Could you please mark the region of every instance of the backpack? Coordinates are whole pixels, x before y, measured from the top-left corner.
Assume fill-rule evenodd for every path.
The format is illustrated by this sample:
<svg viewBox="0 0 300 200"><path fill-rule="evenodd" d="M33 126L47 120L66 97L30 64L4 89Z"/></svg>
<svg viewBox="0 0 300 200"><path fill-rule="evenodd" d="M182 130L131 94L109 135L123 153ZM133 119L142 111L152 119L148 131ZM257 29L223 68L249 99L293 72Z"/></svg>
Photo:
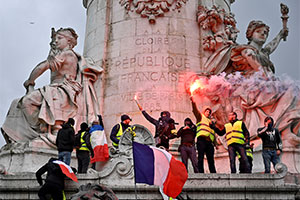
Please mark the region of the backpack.
<svg viewBox="0 0 300 200"><path fill-rule="evenodd" d="M78 149L81 147L81 133L83 132L79 132L75 135L75 139L74 146L77 150Z"/></svg>

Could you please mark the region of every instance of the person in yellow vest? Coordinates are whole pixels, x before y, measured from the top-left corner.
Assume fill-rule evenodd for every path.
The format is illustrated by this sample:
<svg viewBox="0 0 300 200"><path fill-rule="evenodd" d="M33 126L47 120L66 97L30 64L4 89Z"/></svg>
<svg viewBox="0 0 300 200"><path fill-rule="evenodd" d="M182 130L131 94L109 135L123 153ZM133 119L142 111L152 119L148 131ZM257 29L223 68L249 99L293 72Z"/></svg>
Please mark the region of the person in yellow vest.
<svg viewBox="0 0 300 200"><path fill-rule="evenodd" d="M93 158L94 157L94 153L92 148L90 144L90 135L88 125L88 124L84 122L80 124L80 129L77 134L80 134L77 136L80 136L80 144L76 149L76 154L78 165L77 172L80 173L85 173L87 172L90 161L90 152Z"/></svg>
<svg viewBox="0 0 300 200"><path fill-rule="evenodd" d="M254 144L253 143L249 146L246 146L246 155L249 163L250 169L250 173L252 173L253 161L253 148ZM241 163L241 157L237 151L236 154L237 152L237 156L239 160L239 169L240 173L245 173L245 169L244 171L242 164Z"/></svg>
<svg viewBox="0 0 300 200"><path fill-rule="evenodd" d="M245 147L250 145L249 144L249 132L244 122L237 119L237 114L234 112L230 112L228 115L228 119L229 123L225 124L223 129L221 130L219 135L223 135L226 134L225 138L226 138L227 143L230 162L231 173L236 173L236 169L235 160L237 155L236 152L240 153L241 159L241 166L244 170L242 171L245 173L250 173L250 166L246 155L246 151Z"/></svg>
<svg viewBox="0 0 300 200"><path fill-rule="evenodd" d="M206 107L204 108L202 113L200 113L192 97L191 96L192 107L193 113L196 119L196 127L197 125L196 132L197 143L198 157L198 169L199 173L204 173L204 155L206 155L210 173L216 173L215 165L214 160L214 144L216 139L215 135L216 131L215 123L210 119L212 111L210 107Z"/></svg>
<svg viewBox="0 0 300 200"><path fill-rule="evenodd" d="M110 136L111 141L112 139L112 145L116 148L118 148L119 144L119 142L120 138L127 128L130 127L130 122L132 121L130 117L127 115L125 114L121 116L121 122L117 124L113 127Z"/></svg>

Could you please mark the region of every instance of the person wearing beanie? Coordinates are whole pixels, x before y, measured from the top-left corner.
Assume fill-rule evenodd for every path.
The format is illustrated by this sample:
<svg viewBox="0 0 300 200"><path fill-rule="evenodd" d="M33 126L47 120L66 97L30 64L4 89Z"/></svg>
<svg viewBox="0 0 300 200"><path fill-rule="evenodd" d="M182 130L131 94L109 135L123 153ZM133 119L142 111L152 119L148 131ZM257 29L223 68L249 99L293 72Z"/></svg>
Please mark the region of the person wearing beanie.
<svg viewBox="0 0 300 200"><path fill-rule="evenodd" d="M75 131L73 127L75 123L75 121L73 118L69 118L67 122L63 124L61 129L58 131L56 140L56 144L58 151L58 159L64 162L68 165L70 165L71 159L71 154L73 150L75 141Z"/></svg>
<svg viewBox="0 0 300 200"><path fill-rule="evenodd" d="M120 147L119 146L119 142L120 138L128 127L130 127L130 123L132 120L127 114L123 114L121 117L121 122L117 124L113 127L111 131L110 138L112 142L112 145L116 148Z"/></svg>
<svg viewBox="0 0 300 200"><path fill-rule="evenodd" d="M182 126L179 130L176 136L181 138L181 142L179 147L178 150L179 151L181 155L181 159L185 166L188 171L188 159L190 159L193 167L194 173L198 173L199 172L197 164L197 158L195 145L196 127L195 125L190 118L186 118L184 121L184 126Z"/></svg>

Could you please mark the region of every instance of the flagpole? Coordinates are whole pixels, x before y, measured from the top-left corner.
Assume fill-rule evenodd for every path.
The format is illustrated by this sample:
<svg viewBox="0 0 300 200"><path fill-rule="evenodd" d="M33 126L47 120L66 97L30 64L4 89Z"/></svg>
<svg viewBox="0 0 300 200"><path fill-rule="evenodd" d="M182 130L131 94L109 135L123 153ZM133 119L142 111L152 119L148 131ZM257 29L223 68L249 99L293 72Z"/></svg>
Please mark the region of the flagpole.
<svg viewBox="0 0 300 200"><path fill-rule="evenodd" d="M137 200L137 189L136 184L135 173L134 162L133 149L134 135L132 132L132 148L133 163L133 169L134 179L135 193L135 199ZM131 130L129 131L133 132L133 130Z"/></svg>

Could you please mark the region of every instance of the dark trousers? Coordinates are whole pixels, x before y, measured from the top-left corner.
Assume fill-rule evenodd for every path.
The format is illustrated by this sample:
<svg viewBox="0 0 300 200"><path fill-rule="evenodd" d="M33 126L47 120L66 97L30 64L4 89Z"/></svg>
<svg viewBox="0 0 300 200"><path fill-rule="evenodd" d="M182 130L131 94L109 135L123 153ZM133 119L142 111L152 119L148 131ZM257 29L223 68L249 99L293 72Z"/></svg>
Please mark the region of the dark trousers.
<svg viewBox="0 0 300 200"><path fill-rule="evenodd" d="M46 182L40 189L38 192L38 197L39 195L40 200L46 200L48 199L47 196L48 195L50 194L53 200L63 200L63 195L62 190L64 189L60 187L56 184L48 183Z"/></svg>
<svg viewBox="0 0 300 200"><path fill-rule="evenodd" d="M78 173L85 173L87 172L90 161L90 156L89 151L79 150L77 150L76 153L76 155L78 163Z"/></svg>
<svg viewBox="0 0 300 200"><path fill-rule="evenodd" d="M250 171L249 173L252 173L253 161L252 157L248 156L247 157L249 163ZM244 170L241 162L241 159L239 159L239 169L240 173L246 173L246 172L245 168Z"/></svg>
<svg viewBox="0 0 300 200"><path fill-rule="evenodd" d="M216 173L215 165L214 160L214 147L212 143L212 142L205 140L204 138L198 137L197 140L198 159L198 167L199 173L204 173L204 154L206 154L206 156L210 172L211 173Z"/></svg>
<svg viewBox="0 0 300 200"><path fill-rule="evenodd" d="M194 171L194 173L198 173L199 172L197 164L196 150L194 145L189 146L183 145L182 145L180 149L181 157L182 161L186 167L187 171L188 169L188 160L190 157L190 161L191 160Z"/></svg>
<svg viewBox="0 0 300 200"><path fill-rule="evenodd" d="M236 173L236 166L235 162L236 158L236 152L238 152L240 154L241 158L240 157L241 163L241 168L243 169L244 173L250 173L250 168L248 160L246 155L246 151L244 145L236 143L233 143L228 146L228 150L230 162L231 173Z"/></svg>

